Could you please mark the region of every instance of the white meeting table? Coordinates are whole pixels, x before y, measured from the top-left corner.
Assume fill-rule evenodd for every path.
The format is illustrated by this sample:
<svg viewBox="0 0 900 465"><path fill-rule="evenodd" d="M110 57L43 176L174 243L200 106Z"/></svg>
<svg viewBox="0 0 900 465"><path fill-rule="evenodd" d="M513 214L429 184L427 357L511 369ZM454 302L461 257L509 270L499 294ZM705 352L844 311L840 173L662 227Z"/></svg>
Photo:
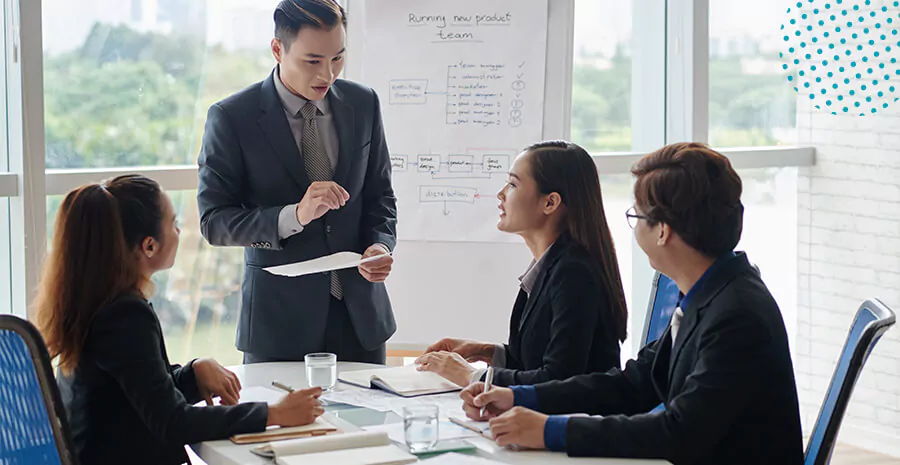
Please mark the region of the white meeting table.
<svg viewBox="0 0 900 465"><path fill-rule="evenodd" d="M662 460L651 460L584 458L569 458L565 454L545 451L514 451L498 446L490 440L480 437L465 438L479 449L475 455L508 464L533 464L552 465L561 464L630 465L656 465L669 463ZM304 363L300 362L279 362L227 367L239 377L243 388L258 386L270 387L274 379L297 388L305 387L307 384ZM199 457L210 465L250 465L273 464L273 461L255 455L249 450L256 445L237 445L228 440L218 440L195 444L190 446ZM357 427L361 427L401 422L401 418L392 412L380 412L360 407L350 407L343 404L325 407L327 412ZM338 367L339 372L376 368L376 365L348 362L339 362ZM341 385L341 389L347 389L349 385Z"/></svg>

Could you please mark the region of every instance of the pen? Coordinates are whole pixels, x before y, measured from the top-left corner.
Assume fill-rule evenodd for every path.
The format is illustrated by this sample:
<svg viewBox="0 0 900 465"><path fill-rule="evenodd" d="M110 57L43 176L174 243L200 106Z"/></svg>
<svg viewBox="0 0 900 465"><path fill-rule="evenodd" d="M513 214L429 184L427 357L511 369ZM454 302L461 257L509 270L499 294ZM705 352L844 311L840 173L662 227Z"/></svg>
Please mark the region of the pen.
<svg viewBox="0 0 900 465"><path fill-rule="evenodd" d="M484 386L483 393L487 393L492 387L492 381L494 373L493 366L488 366L485 376ZM485 407L482 407L480 414L483 418L485 411Z"/></svg>
<svg viewBox="0 0 900 465"><path fill-rule="evenodd" d="M290 386L282 383L276 380L271 383L273 387L280 389L289 393L293 393L295 389ZM322 406L329 406L328 402L321 398L317 399Z"/></svg>
<svg viewBox="0 0 900 465"><path fill-rule="evenodd" d="M278 381L272 381L272 386L279 389L283 390L289 393L293 393L294 389L293 388Z"/></svg>

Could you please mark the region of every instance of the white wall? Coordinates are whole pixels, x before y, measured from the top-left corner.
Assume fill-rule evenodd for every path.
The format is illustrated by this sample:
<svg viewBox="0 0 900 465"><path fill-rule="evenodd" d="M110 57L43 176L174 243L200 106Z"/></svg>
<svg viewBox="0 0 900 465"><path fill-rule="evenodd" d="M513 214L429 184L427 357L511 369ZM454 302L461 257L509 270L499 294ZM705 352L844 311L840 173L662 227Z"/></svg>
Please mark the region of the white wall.
<svg viewBox="0 0 900 465"><path fill-rule="evenodd" d="M815 145L817 152L816 167L800 169L798 208L798 332L793 352L805 429L808 433L816 417L855 312L864 299L877 296L896 311L900 309L900 114L896 111L864 117L834 116L817 112L804 103L799 112L801 145ZM840 441L900 457L900 329L895 327L887 332L872 354L856 387L839 437Z"/></svg>

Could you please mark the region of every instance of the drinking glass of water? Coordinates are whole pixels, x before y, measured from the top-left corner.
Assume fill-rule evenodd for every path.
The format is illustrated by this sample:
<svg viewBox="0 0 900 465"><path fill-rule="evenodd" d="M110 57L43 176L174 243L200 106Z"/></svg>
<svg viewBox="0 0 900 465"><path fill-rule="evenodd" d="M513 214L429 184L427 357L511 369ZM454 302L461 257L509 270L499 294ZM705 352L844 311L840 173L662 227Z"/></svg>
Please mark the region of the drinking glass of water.
<svg viewBox="0 0 900 465"><path fill-rule="evenodd" d="M403 408L404 432L405 442L411 451L416 452L426 451L434 448L439 439L439 408L435 405L420 405L416 406L408 406Z"/></svg>
<svg viewBox="0 0 900 465"><path fill-rule="evenodd" d="M326 392L332 390L335 386L337 382L337 358L335 354L331 353L310 353L305 356L305 363L308 386L311 388L316 387L320 387Z"/></svg>

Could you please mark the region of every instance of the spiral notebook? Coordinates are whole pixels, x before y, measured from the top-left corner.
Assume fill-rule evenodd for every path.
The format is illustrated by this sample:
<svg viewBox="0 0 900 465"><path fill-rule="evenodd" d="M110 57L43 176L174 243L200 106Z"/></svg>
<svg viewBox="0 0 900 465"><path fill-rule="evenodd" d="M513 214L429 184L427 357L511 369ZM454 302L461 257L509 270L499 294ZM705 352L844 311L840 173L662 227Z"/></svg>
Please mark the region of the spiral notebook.
<svg viewBox="0 0 900 465"><path fill-rule="evenodd" d="M341 382L367 388L377 388L404 397L410 397L459 391L461 387L431 372L418 371L415 365L406 365L408 366L344 372L340 373L338 377Z"/></svg>

